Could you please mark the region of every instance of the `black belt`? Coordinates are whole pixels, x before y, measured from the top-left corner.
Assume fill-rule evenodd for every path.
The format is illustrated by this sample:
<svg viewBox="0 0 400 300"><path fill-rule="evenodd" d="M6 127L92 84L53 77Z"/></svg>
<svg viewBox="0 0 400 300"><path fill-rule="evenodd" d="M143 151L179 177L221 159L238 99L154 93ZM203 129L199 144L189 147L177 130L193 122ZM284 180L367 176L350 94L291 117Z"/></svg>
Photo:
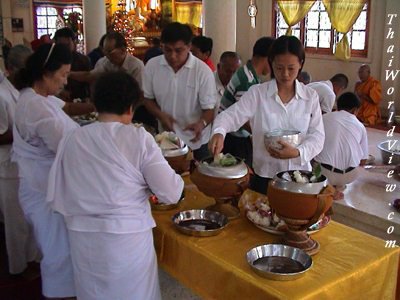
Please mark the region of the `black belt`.
<svg viewBox="0 0 400 300"><path fill-rule="evenodd" d="M327 169L336 173L343 174L347 173L353 170L354 169L356 168L354 167L350 167L344 170L338 169L328 164L321 163L321 166L325 168L326 169Z"/></svg>

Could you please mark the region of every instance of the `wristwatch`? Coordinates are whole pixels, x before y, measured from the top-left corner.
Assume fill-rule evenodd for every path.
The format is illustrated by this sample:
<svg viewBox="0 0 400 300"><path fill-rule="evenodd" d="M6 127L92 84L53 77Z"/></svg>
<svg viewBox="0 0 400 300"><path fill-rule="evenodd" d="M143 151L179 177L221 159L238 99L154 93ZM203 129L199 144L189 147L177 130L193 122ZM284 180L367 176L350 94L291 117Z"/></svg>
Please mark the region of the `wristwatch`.
<svg viewBox="0 0 400 300"><path fill-rule="evenodd" d="M202 123L204 126L204 128L207 127L208 124L207 123L205 119L201 118Z"/></svg>

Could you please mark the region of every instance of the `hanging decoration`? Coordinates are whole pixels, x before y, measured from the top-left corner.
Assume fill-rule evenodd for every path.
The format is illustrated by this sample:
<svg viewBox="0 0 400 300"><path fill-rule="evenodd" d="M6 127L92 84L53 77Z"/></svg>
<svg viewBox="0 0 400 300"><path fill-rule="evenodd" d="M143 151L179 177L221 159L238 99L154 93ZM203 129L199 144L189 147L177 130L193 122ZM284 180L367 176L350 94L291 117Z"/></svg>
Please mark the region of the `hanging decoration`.
<svg viewBox="0 0 400 300"><path fill-rule="evenodd" d="M118 6L118 10L115 11L112 18L112 29L117 32L121 33L124 36L127 43L127 48L128 52L133 53L134 49L133 44L133 33L135 29L132 26L134 22L133 20L133 16L126 11L126 5L125 1L119 1Z"/></svg>
<svg viewBox="0 0 400 300"><path fill-rule="evenodd" d="M255 4L255 0L250 0L250 2L248 8L248 15L250 16L251 26L254 30L256 28L256 24L257 6Z"/></svg>

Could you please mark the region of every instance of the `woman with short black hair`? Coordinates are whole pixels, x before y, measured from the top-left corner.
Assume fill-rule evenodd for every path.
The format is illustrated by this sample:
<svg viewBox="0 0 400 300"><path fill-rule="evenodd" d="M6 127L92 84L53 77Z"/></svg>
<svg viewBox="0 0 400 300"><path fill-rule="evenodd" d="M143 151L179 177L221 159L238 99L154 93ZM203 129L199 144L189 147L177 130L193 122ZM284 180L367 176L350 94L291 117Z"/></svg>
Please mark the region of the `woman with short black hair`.
<svg viewBox="0 0 400 300"><path fill-rule="evenodd" d="M47 184L50 169L57 151L59 142L66 133L80 127L62 111L63 100L56 101L54 96L60 92L66 83L71 61L71 53L64 45L46 44L39 47L27 60L25 67L19 71L16 77L16 87L22 89L17 104L15 114L15 124L13 132L13 158L18 164L20 181L19 192L19 200L27 221L32 224L36 241L41 251L43 257L41 261L42 293L46 298L62 298L75 296L75 289L73 279L72 264L70 259L68 238L63 217L53 211L45 200L47 191Z"/></svg>
<svg viewBox="0 0 400 300"><path fill-rule="evenodd" d="M99 114L98 122L83 127L73 132L62 140L50 174L48 198L54 209L64 215L68 229L77 295L78 299L92 300L111 299L161 299L158 279L157 262L153 241L152 229L155 225L149 202L150 190L162 203L175 203L181 198L183 187L183 179L173 171L163 156L153 137L141 127L137 127L131 124L133 109L141 97L141 91L136 81L123 71L102 74L95 84L94 103Z"/></svg>

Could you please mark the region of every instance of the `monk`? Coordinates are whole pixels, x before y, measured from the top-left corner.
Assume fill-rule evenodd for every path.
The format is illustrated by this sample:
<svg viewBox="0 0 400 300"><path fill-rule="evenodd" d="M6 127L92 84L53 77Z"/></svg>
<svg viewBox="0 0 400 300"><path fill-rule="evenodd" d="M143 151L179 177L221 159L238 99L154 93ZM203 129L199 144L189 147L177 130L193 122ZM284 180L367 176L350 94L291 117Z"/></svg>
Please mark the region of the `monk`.
<svg viewBox="0 0 400 300"><path fill-rule="evenodd" d="M370 67L364 64L359 68L358 73L360 81L356 83L355 88L355 92L360 98L362 103L360 108L357 114L357 118L362 122L367 125L375 125L380 119L380 113L379 104L382 99L382 89L380 81L370 76Z"/></svg>

